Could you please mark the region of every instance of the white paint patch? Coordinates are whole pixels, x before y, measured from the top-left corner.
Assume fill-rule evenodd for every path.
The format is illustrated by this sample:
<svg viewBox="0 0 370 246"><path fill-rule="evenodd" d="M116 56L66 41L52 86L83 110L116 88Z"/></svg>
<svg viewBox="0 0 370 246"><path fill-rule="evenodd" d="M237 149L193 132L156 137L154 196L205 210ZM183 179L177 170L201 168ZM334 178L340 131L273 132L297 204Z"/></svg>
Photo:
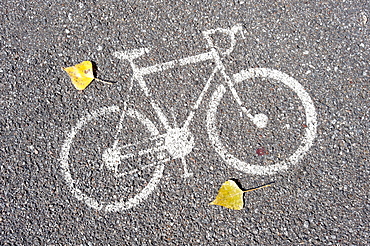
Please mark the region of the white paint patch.
<svg viewBox="0 0 370 246"><path fill-rule="evenodd" d="M368 17L367 17L366 13L362 12L361 14L362 20L362 24L365 26L366 25L368 21Z"/></svg>
<svg viewBox="0 0 370 246"><path fill-rule="evenodd" d="M175 159L184 157L192 151L194 144L194 137L190 131L188 129L184 128L174 128L167 132L165 139L165 142L166 148L172 157Z"/></svg>

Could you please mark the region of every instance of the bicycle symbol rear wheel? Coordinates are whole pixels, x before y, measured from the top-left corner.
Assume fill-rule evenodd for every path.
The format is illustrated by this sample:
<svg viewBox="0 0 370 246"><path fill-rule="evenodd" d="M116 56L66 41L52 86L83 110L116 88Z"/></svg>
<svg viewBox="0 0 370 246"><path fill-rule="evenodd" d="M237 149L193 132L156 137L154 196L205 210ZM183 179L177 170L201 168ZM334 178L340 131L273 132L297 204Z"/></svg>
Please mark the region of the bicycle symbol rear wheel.
<svg viewBox="0 0 370 246"><path fill-rule="evenodd" d="M144 170L137 167L147 161L144 157L136 158L125 158L116 169L122 173L126 171L127 175L115 175L110 165L104 162L104 156L113 144L114 140L114 136L117 132L117 123L120 119L130 127L123 127L130 132L120 134L121 145L126 144L129 139L125 137L130 135L134 137L131 142L136 143L142 138L152 138L158 135L158 131L154 124L146 117L135 109L129 109L123 114L119 107L115 106L104 107L91 113L86 116L81 118L68 134L63 144L60 159L62 171L67 184L73 195L79 200L84 202L89 206L95 209L107 212L119 211L129 209L140 203L150 195L158 184L162 176L164 168L164 163L155 163ZM133 148L135 148L135 144L132 144Z"/></svg>
<svg viewBox="0 0 370 246"><path fill-rule="evenodd" d="M270 128L253 130L254 125L250 122L241 124L243 117L237 118L238 114L232 112L230 102L227 102L227 88L222 84L219 85L211 97L207 114L207 129L210 140L216 151L228 165L244 173L260 175L272 175L286 170L299 162L310 148L315 138L317 125L316 116L316 111L312 99L299 82L286 74L276 70L264 68L252 68L233 75L234 87L239 89L243 89L247 92L238 96L242 97L245 93L244 100L247 105L251 97L255 97L259 92L262 96L267 97L268 102L262 105L269 115L269 110L279 113L271 113L269 121ZM275 96L275 94L268 95L270 89L275 91L288 93L287 95ZM256 87L256 80L262 83L265 83L264 87L258 87L255 91L251 92L253 87ZM248 108L254 108L259 107L255 102L249 102ZM233 121L233 123L226 123L222 125L222 117L227 121ZM277 144L271 142L275 140L282 139L286 139ZM274 105L272 101L275 99L282 101ZM268 149L263 148L263 144L270 145ZM274 124L278 125L282 128L278 131ZM296 113L291 112L293 107L296 107ZM299 145L296 149L290 145ZM267 94L260 93L263 89ZM295 105L294 100L300 102ZM234 104L235 110L239 106ZM296 128L292 128L291 125L296 125ZM291 114L291 120L287 114Z"/></svg>

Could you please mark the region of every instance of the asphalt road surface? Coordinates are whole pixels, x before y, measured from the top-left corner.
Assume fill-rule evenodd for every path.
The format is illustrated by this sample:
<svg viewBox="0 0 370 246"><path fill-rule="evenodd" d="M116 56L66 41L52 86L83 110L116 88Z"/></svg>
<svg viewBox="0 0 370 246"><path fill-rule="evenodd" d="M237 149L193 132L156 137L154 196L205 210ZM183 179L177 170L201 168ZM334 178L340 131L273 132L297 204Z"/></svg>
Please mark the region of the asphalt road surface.
<svg viewBox="0 0 370 246"><path fill-rule="evenodd" d="M0 15L0 245L344 245L370 245L369 159L370 75L369 2L365 0L351 1L186 1L26 1L6 0L1 2ZM244 209L234 210L208 204L215 198L222 183L233 178L244 190L273 182L272 186L244 194ZM116 82L110 85L93 81L82 93L75 90L67 73L60 68L77 64L85 60L93 61L97 78ZM267 118L266 125L257 124Z"/></svg>

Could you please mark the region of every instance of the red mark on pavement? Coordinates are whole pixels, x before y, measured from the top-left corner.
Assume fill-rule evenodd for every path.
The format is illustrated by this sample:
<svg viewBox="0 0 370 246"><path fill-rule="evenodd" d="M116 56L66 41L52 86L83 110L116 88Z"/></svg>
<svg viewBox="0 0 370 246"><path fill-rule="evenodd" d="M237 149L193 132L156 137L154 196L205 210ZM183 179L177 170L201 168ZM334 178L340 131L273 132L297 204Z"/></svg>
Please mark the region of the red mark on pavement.
<svg viewBox="0 0 370 246"><path fill-rule="evenodd" d="M267 153L266 149L262 147L263 148L260 148L256 149L256 154L258 154L260 156L266 155Z"/></svg>

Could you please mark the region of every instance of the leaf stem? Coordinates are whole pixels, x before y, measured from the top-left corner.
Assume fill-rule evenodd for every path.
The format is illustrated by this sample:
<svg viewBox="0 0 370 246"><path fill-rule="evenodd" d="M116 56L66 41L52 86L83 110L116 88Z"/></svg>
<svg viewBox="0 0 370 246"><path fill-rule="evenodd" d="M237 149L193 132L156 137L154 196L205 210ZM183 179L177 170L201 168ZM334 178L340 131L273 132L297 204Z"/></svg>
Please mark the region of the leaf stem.
<svg viewBox="0 0 370 246"><path fill-rule="evenodd" d="M102 83L109 84L110 84L110 85L114 83L104 80L103 80L96 78L94 79Z"/></svg>
<svg viewBox="0 0 370 246"><path fill-rule="evenodd" d="M252 191L267 187L271 186L274 182L261 186L255 188L249 189L242 191L245 192L243 193Z"/></svg>

